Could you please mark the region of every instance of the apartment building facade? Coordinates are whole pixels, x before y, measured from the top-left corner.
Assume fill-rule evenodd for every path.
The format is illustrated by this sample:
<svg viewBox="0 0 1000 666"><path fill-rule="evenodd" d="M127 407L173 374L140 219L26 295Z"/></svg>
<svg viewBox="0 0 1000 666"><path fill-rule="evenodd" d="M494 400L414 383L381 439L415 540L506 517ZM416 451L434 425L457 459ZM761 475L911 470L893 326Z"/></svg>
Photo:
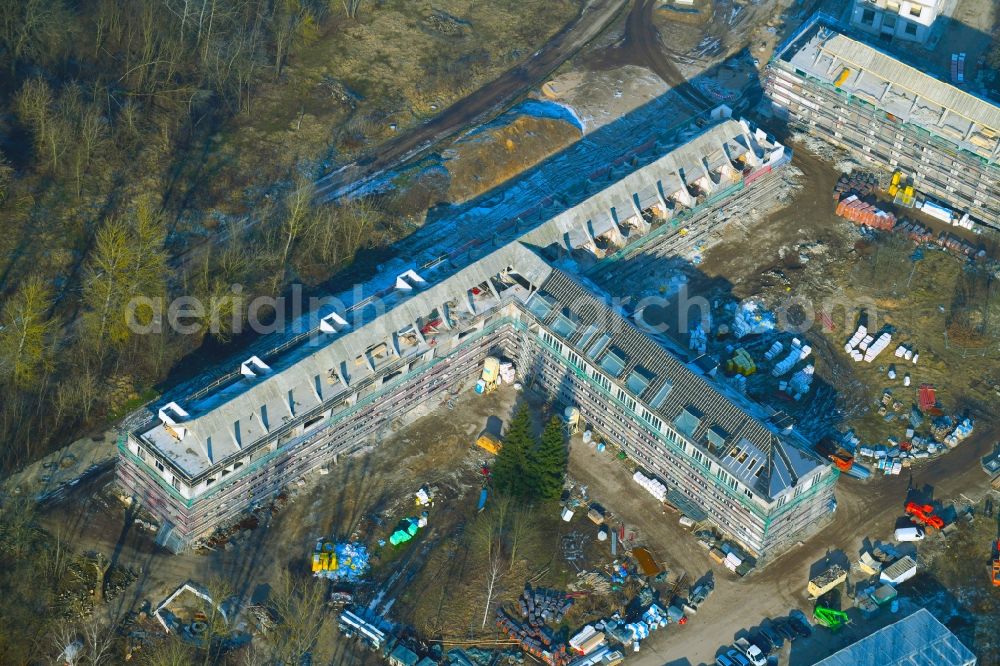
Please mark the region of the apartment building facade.
<svg viewBox="0 0 1000 666"><path fill-rule="evenodd" d="M250 356L229 372L192 393L164 401L121 434L118 482L161 520L161 542L179 551L277 494L291 482L361 446L377 443L415 406L437 400L476 377L488 354L514 359L521 373L564 403L578 405L589 423L669 485L677 504L685 504L760 556L769 556L816 527L831 510L836 473L792 433L779 433L758 406L714 383L648 337L570 274L554 268L552 262L569 256L584 264L617 261L623 249L680 236L681 221L711 218L703 212L737 206L770 183L790 155L777 142L744 123L726 119L656 162L609 185L581 204L496 247L488 245L466 265L445 261L404 272L346 311L323 311L294 339L282 342L273 353Z"/></svg>
<svg viewBox="0 0 1000 666"><path fill-rule="evenodd" d="M848 34L833 18L817 14L777 50L766 72L765 90L774 113L792 126L851 152L861 160L889 171L899 170L912 179L917 191L992 229L1000 229L1000 106L938 79Z"/></svg>
<svg viewBox="0 0 1000 666"><path fill-rule="evenodd" d="M932 28L939 15L944 4L944 0L854 0L850 16L850 25L870 35L885 39L897 39L924 44L931 35Z"/></svg>

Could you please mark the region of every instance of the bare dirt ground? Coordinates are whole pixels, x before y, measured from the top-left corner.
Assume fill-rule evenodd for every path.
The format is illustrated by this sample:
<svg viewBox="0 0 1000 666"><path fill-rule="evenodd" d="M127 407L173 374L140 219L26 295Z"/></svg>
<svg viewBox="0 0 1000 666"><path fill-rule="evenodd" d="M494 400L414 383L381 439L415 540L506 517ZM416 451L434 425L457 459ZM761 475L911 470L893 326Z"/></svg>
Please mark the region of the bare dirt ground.
<svg viewBox="0 0 1000 666"><path fill-rule="evenodd" d="M329 174L320 181L321 191L333 194L358 187L375 175L413 159L444 139L475 122L497 112L517 99L528 89L539 84L554 70L600 33L614 18L625 4L620 0L595 0L583 8L579 16L524 62L506 71L469 98L461 100L444 109L426 122L398 135L380 145L377 151Z"/></svg>

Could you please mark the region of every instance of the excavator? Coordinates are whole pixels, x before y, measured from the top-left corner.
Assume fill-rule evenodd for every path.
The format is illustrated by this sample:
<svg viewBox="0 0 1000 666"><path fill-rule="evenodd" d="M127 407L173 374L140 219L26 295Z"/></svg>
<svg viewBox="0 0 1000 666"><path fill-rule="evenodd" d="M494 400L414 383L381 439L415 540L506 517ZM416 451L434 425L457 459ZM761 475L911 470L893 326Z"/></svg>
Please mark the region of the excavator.
<svg viewBox="0 0 1000 666"><path fill-rule="evenodd" d="M848 615L843 611L833 609L817 604L814 609L814 619L820 624L834 631L839 629L850 622Z"/></svg>
<svg viewBox="0 0 1000 666"><path fill-rule="evenodd" d="M907 502L905 509L906 513L910 516L912 522L931 528L940 529L944 527L944 521L941 517L934 515L934 507L928 504L920 505L914 502Z"/></svg>

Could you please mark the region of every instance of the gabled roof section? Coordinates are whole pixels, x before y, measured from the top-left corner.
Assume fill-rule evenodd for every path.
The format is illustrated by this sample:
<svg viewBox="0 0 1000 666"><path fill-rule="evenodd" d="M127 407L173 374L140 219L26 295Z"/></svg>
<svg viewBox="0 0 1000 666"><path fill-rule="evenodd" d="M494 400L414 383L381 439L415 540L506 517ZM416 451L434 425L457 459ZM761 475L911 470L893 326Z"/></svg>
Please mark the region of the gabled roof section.
<svg viewBox="0 0 1000 666"><path fill-rule="evenodd" d="M740 395L724 393L721 387L694 370L648 336L576 280L559 270L554 269L541 289L564 307L571 305L585 331L593 329L587 352L579 341L575 350L595 367L600 367L607 354L612 353L623 360L622 373L605 372L647 405L662 420L682 433L712 456L738 479L761 494L772 498L792 487L796 480L810 471L826 464L820 457L781 436L764 423L762 414L753 413L757 408ZM631 390L630 379L634 371L648 378L648 385L637 393ZM556 318L559 308L555 308L542 321L548 328ZM742 450L738 455L730 458L726 455L734 441ZM599 353L591 353L596 346Z"/></svg>
<svg viewBox="0 0 1000 666"><path fill-rule="evenodd" d="M519 243L512 243L455 272L437 283L431 283L414 273L405 273L397 278L390 291L392 300L384 313L369 307L354 317L355 325L347 325L347 317L337 313L336 318L322 317L306 342L273 359L264 360L255 355L240 364L234 380L200 395L189 403L170 402L163 406L161 422L139 435L155 447L191 478L216 464L244 453L275 430L347 392L355 376L370 373L367 363L357 364L357 359L365 360L373 345L387 343L392 333L411 325L421 316L452 299L464 296L468 289L512 268L535 284L543 282L551 268L530 249Z"/></svg>

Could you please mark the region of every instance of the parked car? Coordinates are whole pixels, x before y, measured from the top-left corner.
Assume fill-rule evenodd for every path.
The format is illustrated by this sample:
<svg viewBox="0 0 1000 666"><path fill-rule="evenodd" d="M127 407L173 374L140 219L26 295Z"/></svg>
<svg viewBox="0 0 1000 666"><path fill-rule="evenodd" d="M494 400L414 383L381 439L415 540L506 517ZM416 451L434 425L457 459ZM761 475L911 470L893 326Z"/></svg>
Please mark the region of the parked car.
<svg viewBox="0 0 1000 666"><path fill-rule="evenodd" d="M783 638L792 642L798 638L798 635L787 620L783 619L774 621L774 628Z"/></svg>
<svg viewBox="0 0 1000 666"><path fill-rule="evenodd" d="M761 650L764 655L769 654L773 651L775 647L770 639L761 630L750 635L749 638L750 643L757 646Z"/></svg>
<svg viewBox="0 0 1000 666"><path fill-rule="evenodd" d="M766 653L762 651L760 647L750 642L747 638L741 637L734 642L733 647L749 662L750 666L767 666Z"/></svg>
<svg viewBox="0 0 1000 666"><path fill-rule="evenodd" d="M760 635L770 642L772 649L780 649L783 643L783 638L775 629L773 622L765 625L761 625L760 630Z"/></svg>
<svg viewBox="0 0 1000 666"><path fill-rule="evenodd" d="M747 657L742 654L736 649L731 649L726 652L726 656L731 660L738 666L751 666L750 662Z"/></svg>
<svg viewBox="0 0 1000 666"><path fill-rule="evenodd" d="M690 603L696 608L698 607L710 596L714 589L714 582L710 579L695 586L692 590L690 596Z"/></svg>
<svg viewBox="0 0 1000 666"><path fill-rule="evenodd" d="M810 637L812 633L812 628L804 616L800 613L792 613L789 618L789 623L798 635L804 638Z"/></svg>
<svg viewBox="0 0 1000 666"><path fill-rule="evenodd" d="M736 666L736 664L732 661L725 655L719 655L716 659L716 666Z"/></svg>
<svg viewBox="0 0 1000 666"><path fill-rule="evenodd" d="M915 527L903 527L895 530L894 535L895 540L899 542L909 542L923 540L925 537L925 533L921 528Z"/></svg>

